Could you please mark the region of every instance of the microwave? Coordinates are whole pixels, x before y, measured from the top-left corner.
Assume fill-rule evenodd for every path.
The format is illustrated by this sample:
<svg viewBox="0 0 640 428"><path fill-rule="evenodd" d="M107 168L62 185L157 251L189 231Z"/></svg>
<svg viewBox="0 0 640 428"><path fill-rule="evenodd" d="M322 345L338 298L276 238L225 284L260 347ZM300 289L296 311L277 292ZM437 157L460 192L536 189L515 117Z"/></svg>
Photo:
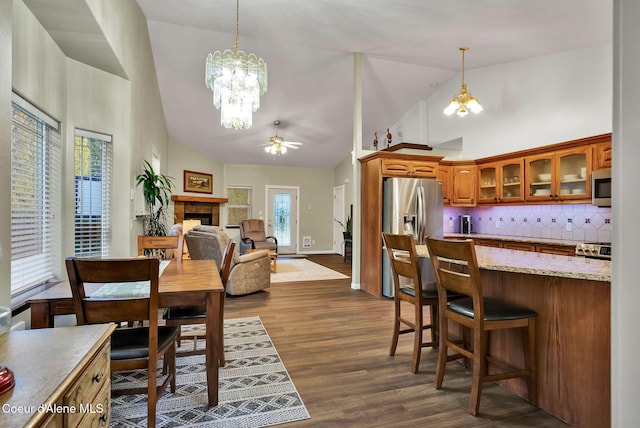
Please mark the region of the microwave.
<svg viewBox="0 0 640 428"><path fill-rule="evenodd" d="M611 169L606 170L592 171L592 205L603 207L611 207Z"/></svg>

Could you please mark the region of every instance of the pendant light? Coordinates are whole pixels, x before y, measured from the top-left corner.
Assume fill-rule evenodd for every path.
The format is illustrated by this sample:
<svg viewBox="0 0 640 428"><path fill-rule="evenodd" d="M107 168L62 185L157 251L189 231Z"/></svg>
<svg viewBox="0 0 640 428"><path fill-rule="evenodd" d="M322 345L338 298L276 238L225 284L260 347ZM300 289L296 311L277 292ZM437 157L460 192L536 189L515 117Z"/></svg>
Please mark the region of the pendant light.
<svg viewBox="0 0 640 428"><path fill-rule="evenodd" d="M457 94L453 96L448 106L444 109L443 113L448 116L452 115L453 113L457 113L458 116L463 117L467 115L469 110L476 114L482 111L483 109L479 102L467 89L464 79L464 53L470 48L463 46L459 48L462 53L462 84L461 91Z"/></svg>

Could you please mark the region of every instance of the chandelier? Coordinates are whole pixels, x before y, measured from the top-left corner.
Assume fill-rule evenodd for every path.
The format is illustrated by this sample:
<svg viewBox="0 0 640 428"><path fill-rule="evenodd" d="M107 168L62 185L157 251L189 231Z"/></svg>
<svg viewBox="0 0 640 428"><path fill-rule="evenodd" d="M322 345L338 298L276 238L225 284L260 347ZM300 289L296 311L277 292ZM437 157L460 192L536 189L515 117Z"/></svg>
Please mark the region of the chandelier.
<svg viewBox="0 0 640 428"><path fill-rule="evenodd" d="M260 96L265 94L267 90L267 66L264 60L253 54L248 54L238 49L239 15L239 0L236 0L236 30L235 43L233 47L222 52L218 51L208 55L206 61L205 84L213 93L213 105L221 111L221 125L226 128L245 129L252 127L252 114L260 107Z"/></svg>
<svg viewBox="0 0 640 428"><path fill-rule="evenodd" d="M469 110L476 114L482 111L483 109L479 102L472 94L468 92L464 79L464 52L470 48L463 46L458 49L460 49L462 53L462 84L461 91L457 94L453 96L448 106L444 109L443 113L448 116L452 115L453 113L457 113L458 116L463 117L467 115Z"/></svg>

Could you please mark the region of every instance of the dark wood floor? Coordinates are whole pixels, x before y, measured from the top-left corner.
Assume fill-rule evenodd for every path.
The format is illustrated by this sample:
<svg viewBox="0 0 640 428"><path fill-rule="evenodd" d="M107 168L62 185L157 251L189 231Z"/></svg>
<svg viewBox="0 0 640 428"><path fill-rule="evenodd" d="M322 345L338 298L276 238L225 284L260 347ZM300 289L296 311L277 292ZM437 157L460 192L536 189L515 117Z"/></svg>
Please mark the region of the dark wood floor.
<svg viewBox="0 0 640 428"><path fill-rule="evenodd" d="M392 301L350 288L351 278L341 280L274 284L268 289L252 295L225 299L225 319L259 315L312 417L308 420L292 423L286 426L336 427L567 427L564 423L496 384L484 384L479 417L470 416L467 412L470 389L471 371L452 362L448 366L442 390L436 390L433 385L437 353L429 348L423 350L419 374L411 374L410 367L412 336L401 336L395 358L388 355L392 326ZM351 276L351 266L338 255L312 255L309 259Z"/></svg>

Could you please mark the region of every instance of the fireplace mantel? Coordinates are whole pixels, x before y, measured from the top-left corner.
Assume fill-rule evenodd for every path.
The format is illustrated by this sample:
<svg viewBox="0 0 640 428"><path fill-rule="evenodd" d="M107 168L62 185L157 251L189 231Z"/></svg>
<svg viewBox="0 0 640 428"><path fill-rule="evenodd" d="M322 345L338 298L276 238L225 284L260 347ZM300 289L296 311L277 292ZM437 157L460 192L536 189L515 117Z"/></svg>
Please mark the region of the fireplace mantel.
<svg viewBox="0 0 640 428"><path fill-rule="evenodd" d="M172 195L171 199L175 202L193 202L210 203L217 204L229 202L227 198L203 197L199 196L179 195Z"/></svg>
<svg viewBox="0 0 640 428"><path fill-rule="evenodd" d="M219 226L219 207L221 203L228 203L228 198L222 198L182 195L172 195L171 199L174 201L174 223L182 223L185 218L197 218L201 216L204 217L211 218L211 225Z"/></svg>

